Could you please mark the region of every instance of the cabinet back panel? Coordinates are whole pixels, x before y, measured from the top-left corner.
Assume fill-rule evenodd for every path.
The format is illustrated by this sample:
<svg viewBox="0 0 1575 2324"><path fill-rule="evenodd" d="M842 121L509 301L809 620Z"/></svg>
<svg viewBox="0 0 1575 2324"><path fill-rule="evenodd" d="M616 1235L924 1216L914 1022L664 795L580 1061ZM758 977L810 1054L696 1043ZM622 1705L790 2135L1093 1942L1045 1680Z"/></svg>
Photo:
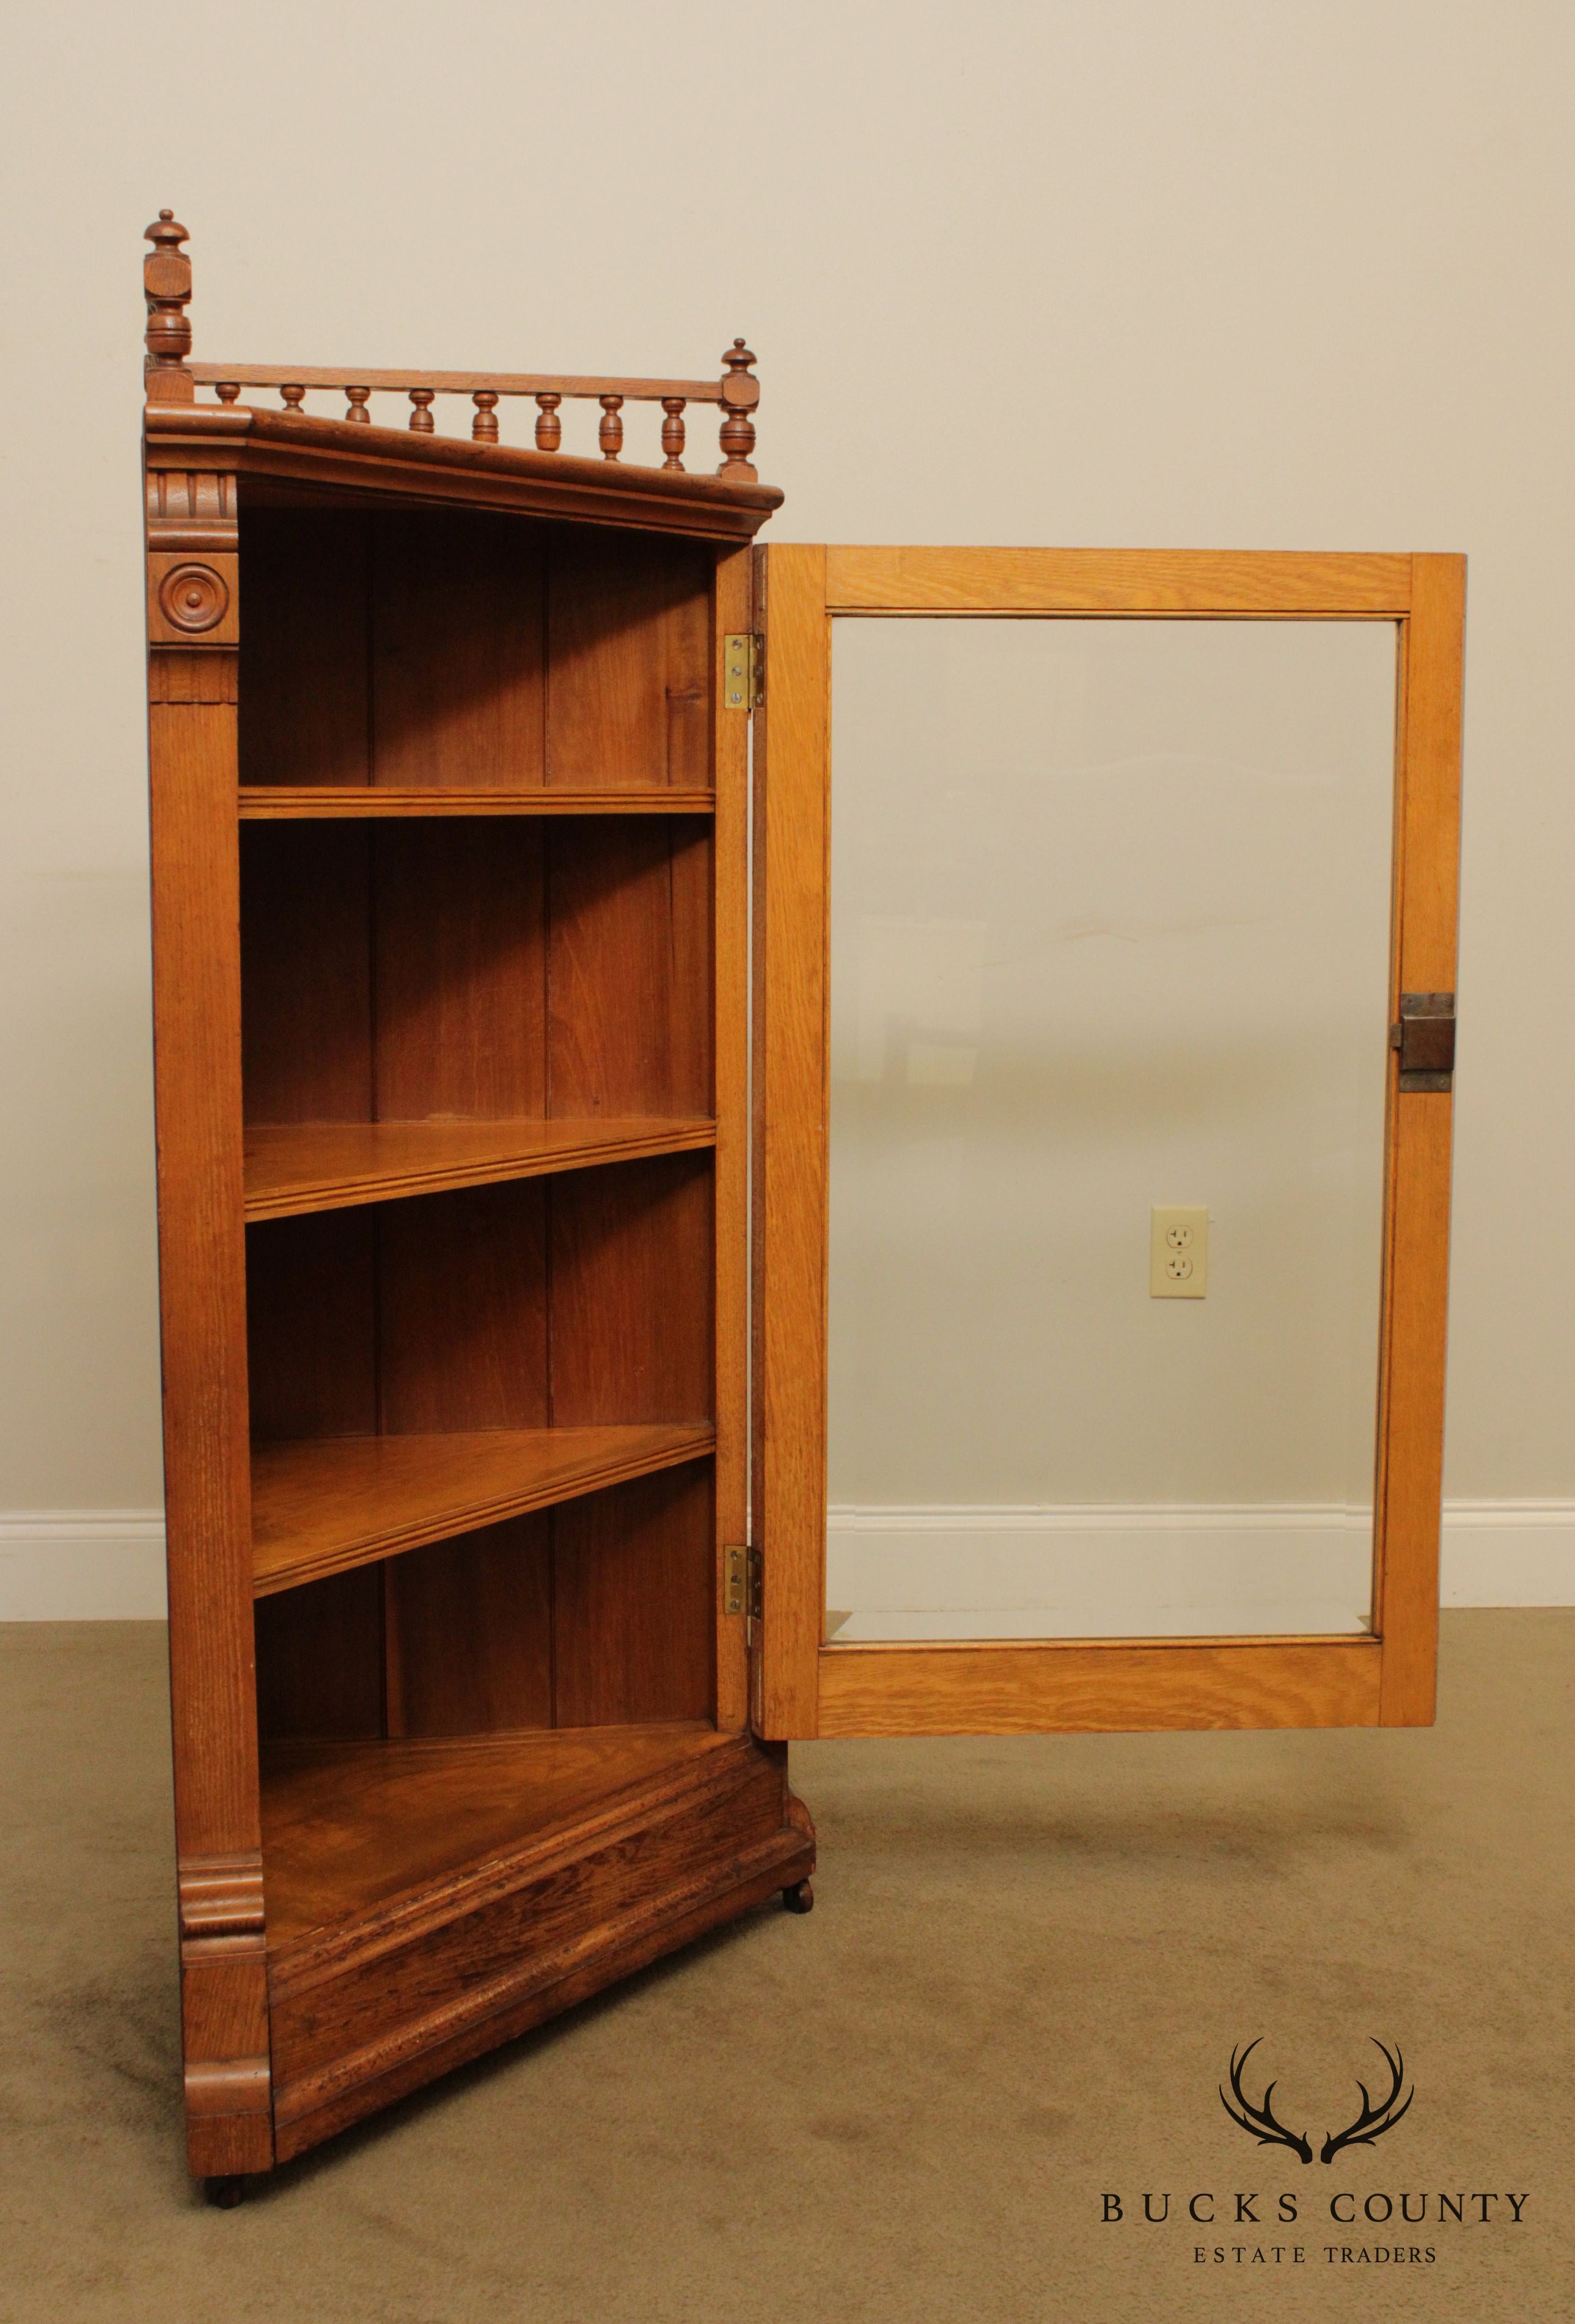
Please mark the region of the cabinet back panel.
<svg viewBox="0 0 1575 2324"><path fill-rule="evenodd" d="M483 1120L706 1115L712 1109L712 839L705 822L687 817L562 819L250 822L242 825L243 1052L246 1119L253 1122Z"/></svg>
<svg viewBox="0 0 1575 2324"><path fill-rule="evenodd" d="M710 1418L713 1411L712 1324L713 1176L711 1156L700 1152L260 1222L247 1228L248 1333L252 1432L256 1440L511 1429Z"/></svg>
<svg viewBox="0 0 1575 2324"><path fill-rule="evenodd" d="M480 512L382 513L372 520L372 701L373 780L378 783L447 788L539 787L544 779L543 542L538 529Z"/></svg>
<svg viewBox="0 0 1575 2324"><path fill-rule="evenodd" d="M242 504L242 644L239 660L239 780L245 785L364 785L372 779L368 667L370 646L367 519L340 511L250 510Z"/></svg>
<svg viewBox="0 0 1575 2324"><path fill-rule="evenodd" d="M261 1600L255 1609L260 1730L263 1739L439 1736L711 1716L713 1536L712 1465L707 1462L668 1471Z"/></svg>
<svg viewBox="0 0 1575 2324"><path fill-rule="evenodd" d="M373 1565L261 1600L254 1609L259 1730L263 1740L292 1738L373 1738L384 1732L384 1664L382 1570Z"/></svg>
<svg viewBox="0 0 1575 2324"><path fill-rule="evenodd" d="M708 1113L712 1108L711 910L712 839L708 826L690 818L633 818L615 823L567 822L553 833L548 871L548 1112L556 1118L627 1113Z"/></svg>
<svg viewBox="0 0 1575 2324"><path fill-rule="evenodd" d="M388 1595L390 1731L415 1737L551 1727L553 1721L552 1513L540 1513L498 1525L460 1540L435 1544L390 1561L382 1570Z"/></svg>
<svg viewBox="0 0 1575 2324"><path fill-rule="evenodd" d="M310 825L262 822L241 825L241 925L244 1104L247 1121L368 1120L373 1118L373 1023L370 930L373 832L349 822Z"/></svg>
<svg viewBox="0 0 1575 2324"><path fill-rule="evenodd" d="M548 1426L546 1229L547 1183L532 1179L378 1206L379 1433L397 1434L483 1429L525 1429Z"/></svg>
<svg viewBox="0 0 1575 2324"><path fill-rule="evenodd" d="M252 1435L255 1441L377 1434L377 1218L372 1209L353 1209L298 1216L251 1226L246 1230L248 1368Z"/></svg>
<svg viewBox="0 0 1575 2324"><path fill-rule="evenodd" d="M613 533L594 535L472 512L243 509L240 780L248 785L410 785L443 788L707 787L711 780L711 598L714 554L699 545Z"/></svg>
<svg viewBox="0 0 1575 2324"><path fill-rule="evenodd" d="M375 1119L540 1119L546 1113L546 948L543 931L544 832L539 823L487 820L380 825L374 845Z"/></svg>
<svg viewBox="0 0 1575 2324"><path fill-rule="evenodd" d="M624 537L561 534L553 540L548 589L548 781L574 788L705 786L710 782L710 593L712 558L700 548Z"/></svg>
<svg viewBox="0 0 1575 2324"><path fill-rule="evenodd" d="M572 1726L712 1716L714 1571L712 1462L707 1462L654 1475L566 1505L554 1512L556 1724Z"/></svg>
<svg viewBox="0 0 1575 2324"><path fill-rule="evenodd" d="M549 1216L552 1334L552 1416L555 1425L576 1425L705 1417L712 1414L714 1391L712 1314L714 1174L709 1154L666 1157L567 1175L552 1182Z"/></svg>

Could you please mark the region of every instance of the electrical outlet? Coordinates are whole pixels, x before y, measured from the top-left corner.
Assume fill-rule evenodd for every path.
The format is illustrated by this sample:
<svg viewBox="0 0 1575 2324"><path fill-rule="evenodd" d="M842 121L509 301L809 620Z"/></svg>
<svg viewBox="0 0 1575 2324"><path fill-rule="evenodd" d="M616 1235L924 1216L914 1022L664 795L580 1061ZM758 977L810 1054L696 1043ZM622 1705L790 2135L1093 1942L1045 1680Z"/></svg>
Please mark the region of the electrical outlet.
<svg viewBox="0 0 1575 2324"><path fill-rule="evenodd" d="M1206 1206L1155 1206L1151 1212L1150 1263L1150 1296L1201 1298L1206 1296L1208 1269L1208 1211Z"/></svg>

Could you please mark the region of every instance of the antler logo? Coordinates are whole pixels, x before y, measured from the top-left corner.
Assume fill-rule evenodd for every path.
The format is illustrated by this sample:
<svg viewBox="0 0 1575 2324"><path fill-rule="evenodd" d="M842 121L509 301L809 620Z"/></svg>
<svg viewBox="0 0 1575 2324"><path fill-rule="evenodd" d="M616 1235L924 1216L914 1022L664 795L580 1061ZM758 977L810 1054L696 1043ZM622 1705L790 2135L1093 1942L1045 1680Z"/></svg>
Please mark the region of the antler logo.
<svg viewBox="0 0 1575 2324"><path fill-rule="evenodd" d="M1395 2126L1408 2110L1414 2096L1414 2087L1397 2106L1405 2079L1402 2052L1369 2036L1383 2056L1391 2075L1391 2090L1376 2106L1365 2083L1357 2083L1363 2103L1360 2114L1341 2133L1327 2133L1319 2160L1327 2165L1340 2151L1357 2145L1372 2145L1380 2135ZM1266 2084L1261 2101L1255 2107L1242 2089L1242 2077L1248 2060L1263 2037L1257 2037L1238 2054L1233 2051L1229 2074L1235 2104L1220 2087L1220 2100L1231 2120L1264 2146L1281 2144L1298 2154L1304 2165L1312 2162L1312 2147L1306 2135L1291 2131L1275 2118L1271 2105L1276 2081Z"/></svg>

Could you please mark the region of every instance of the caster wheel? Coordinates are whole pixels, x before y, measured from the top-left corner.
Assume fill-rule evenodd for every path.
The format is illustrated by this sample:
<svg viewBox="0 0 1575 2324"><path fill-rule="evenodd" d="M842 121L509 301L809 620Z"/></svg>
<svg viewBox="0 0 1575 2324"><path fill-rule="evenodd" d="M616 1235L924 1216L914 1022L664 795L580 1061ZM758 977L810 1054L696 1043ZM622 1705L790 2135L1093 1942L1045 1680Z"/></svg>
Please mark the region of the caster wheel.
<svg viewBox="0 0 1575 2324"><path fill-rule="evenodd" d="M244 2193L244 2179L238 2175L208 2177L205 2182L207 2200L210 2205L224 2209L233 2209L242 2204Z"/></svg>
<svg viewBox="0 0 1575 2324"><path fill-rule="evenodd" d="M813 1909L814 1895L811 1881L806 1878L781 1890L784 1909L796 1914L807 1914Z"/></svg>

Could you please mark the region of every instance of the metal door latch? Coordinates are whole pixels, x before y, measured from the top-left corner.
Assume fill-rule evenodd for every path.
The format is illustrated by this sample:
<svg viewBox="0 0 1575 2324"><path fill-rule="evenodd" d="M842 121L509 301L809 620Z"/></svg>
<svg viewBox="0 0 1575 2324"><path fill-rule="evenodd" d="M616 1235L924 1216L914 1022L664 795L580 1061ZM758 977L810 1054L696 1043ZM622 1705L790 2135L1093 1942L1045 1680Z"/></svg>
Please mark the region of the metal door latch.
<svg viewBox="0 0 1575 2324"><path fill-rule="evenodd" d="M1391 1027L1390 1044L1399 1054L1399 1088L1403 1093L1451 1091L1452 1084L1456 1029L1454 992L1408 992L1401 994L1399 1020Z"/></svg>

